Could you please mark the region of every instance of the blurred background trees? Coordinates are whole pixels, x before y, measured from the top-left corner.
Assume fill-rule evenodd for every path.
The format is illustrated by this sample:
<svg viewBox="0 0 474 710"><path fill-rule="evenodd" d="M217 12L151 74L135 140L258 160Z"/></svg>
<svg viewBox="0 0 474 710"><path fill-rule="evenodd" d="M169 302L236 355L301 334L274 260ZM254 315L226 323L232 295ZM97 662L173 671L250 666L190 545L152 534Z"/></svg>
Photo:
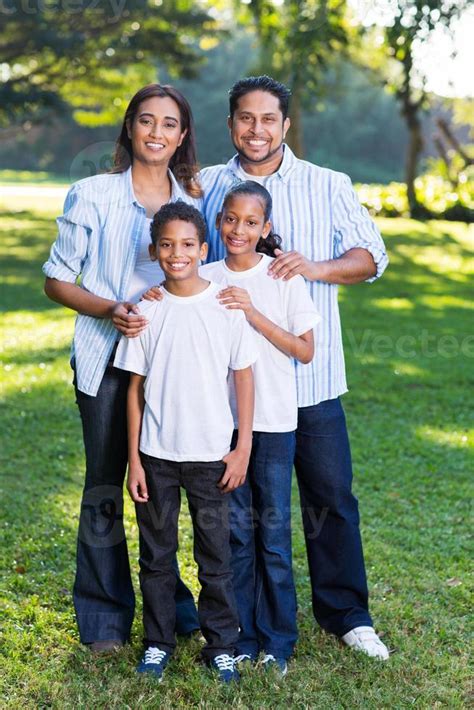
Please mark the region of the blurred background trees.
<svg viewBox="0 0 474 710"><path fill-rule="evenodd" d="M436 203L443 213L456 206L469 213L468 189L473 157L469 147L469 125L472 121L472 100L435 96L427 80L426 67L416 60L421 48L452 28L469 10L467 0L380 0L370 3L365 0L164 0L0 0L0 168L49 171L68 181L78 179L77 158L84 150L102 157L82 162L93 170L106 170L119 122L130 97L142 85L151 81L171 82L183 90L194 108L202 165L227 161L233 152L226 128L227 90L236 79L251 73L268 73L288 84L292 90L290 145L300 157L348 173L356 181L367 183L405 182L389 190L367 191L367 203L374 212L429 216L431 208L427 195L442 192L441 180L451 196ZM436 189L416 176L429 169L438 181Z"/></svg>

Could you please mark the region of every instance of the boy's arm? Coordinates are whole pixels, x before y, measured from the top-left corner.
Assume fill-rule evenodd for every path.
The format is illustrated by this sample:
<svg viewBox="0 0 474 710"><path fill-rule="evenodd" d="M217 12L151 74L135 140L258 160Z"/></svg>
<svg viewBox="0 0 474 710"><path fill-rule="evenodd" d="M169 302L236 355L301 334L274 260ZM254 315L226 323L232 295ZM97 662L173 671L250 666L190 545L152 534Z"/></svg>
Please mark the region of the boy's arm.
<svg viewBox="0 0 474 710"><path fill-rule="evenodd" d="M139 503L148 501L148 496L145 472L141 463L139 452L139 445L141 428L144 406L145 402L144 397L144 385L145 377L131 372L127 400L128 453L128 469L127 488L131 497L134 502Z"/></svg>
<svg viewBox="0 0 474 710"><path fill-rule="evenodd" d="M224 475L218 485L224 493L231 492L245 482L252 444L252 433L254 409L254 384L252 366L233 371L234 378L238 420L238 439L236 448L223 458L226 468Z"/></svg>

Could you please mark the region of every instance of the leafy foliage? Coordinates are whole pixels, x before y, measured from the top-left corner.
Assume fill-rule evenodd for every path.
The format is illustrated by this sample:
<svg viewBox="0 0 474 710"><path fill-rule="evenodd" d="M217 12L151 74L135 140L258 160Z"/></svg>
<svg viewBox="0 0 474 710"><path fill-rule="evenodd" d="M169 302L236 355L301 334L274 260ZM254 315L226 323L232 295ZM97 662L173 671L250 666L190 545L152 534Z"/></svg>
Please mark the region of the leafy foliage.
<svg viewBox="0 0 474 710"><path fill-rule="evenodd" d="M52 111L63 113L69 104L78 110L77 117L94 123L115 122L123 112L122 100L135 92L131 89L157 78L156 64L157 58L176 75L194 76L203 59L203 53L196 49L196 38L216 37L216 22L200 7L191 0L115 0L91 2L87 0L55 3L41 2L31 8L21 0L15 0L9 12L3 14L0 53L3 62L0 67L0 126L41 121Z"/></svg>

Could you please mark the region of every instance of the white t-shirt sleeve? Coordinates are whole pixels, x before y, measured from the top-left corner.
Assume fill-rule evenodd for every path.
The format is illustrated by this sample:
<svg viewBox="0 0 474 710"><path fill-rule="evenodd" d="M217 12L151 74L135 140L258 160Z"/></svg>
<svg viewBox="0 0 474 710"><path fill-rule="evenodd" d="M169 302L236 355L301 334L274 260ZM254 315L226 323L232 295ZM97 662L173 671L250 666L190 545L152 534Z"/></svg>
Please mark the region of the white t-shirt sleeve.
<svg viewBox="0 0 474 710"><path fill-rule="evenodd" d="M296 336L300 336L313 328L321 321L321 317L311 297L306 285L304 278L300 275L296 275L287 282L288 286L287 297L287 313L289 332Z"/></svg>
<svg viewBox="0 0 474 710"><path fill-rule="evenodd" d="M247 368L257 360L258 354L258 347L255 335L247 322L245 315L240 311L236 311L232 331L231 356L229 366L231 370L239 370Z"/></svg>
<svg viewBox="0 0 474 710"><path fill-rule="evenodd" d="M148 375L149 369L149 360L146 355L146 344L149 336L148 329L151 327L149 322L146 330L140 335L134 338L128 338L122 335L118 345L114 361L114 367L144 376ZM151 321L153 313L157 306L156 302L143 301L138 304L139 313L144 315Z"/></svg>

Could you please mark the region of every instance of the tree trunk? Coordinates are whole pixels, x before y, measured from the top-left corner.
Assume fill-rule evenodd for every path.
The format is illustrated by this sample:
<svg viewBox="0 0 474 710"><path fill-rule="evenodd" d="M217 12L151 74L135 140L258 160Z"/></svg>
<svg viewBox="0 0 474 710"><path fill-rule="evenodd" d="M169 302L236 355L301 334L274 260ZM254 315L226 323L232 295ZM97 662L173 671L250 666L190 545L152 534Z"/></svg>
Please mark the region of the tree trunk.
<svg viewBox="0 0 474 710"><path fill-rule="evenodd" d="M405 175L410 216L415 217L422 216L423 207L418 200L416 195L415 182L417 175L417 168L420 155L423 146L423 142L421 128L421 124L417 114L417 108L411 104L405 104L402 112L408 127L409 135L409 141L407 150L406 161Z"/></svg>
<svg viewBox="0 0 474 710"><path fill-rule="evenodd" d="M292 87L292 94L290 106L290 111L291 125L286 138L286 142L298 158L304 158L304 144L303 137L302 114L302 89L298 77L296 77Z"/></svg>

